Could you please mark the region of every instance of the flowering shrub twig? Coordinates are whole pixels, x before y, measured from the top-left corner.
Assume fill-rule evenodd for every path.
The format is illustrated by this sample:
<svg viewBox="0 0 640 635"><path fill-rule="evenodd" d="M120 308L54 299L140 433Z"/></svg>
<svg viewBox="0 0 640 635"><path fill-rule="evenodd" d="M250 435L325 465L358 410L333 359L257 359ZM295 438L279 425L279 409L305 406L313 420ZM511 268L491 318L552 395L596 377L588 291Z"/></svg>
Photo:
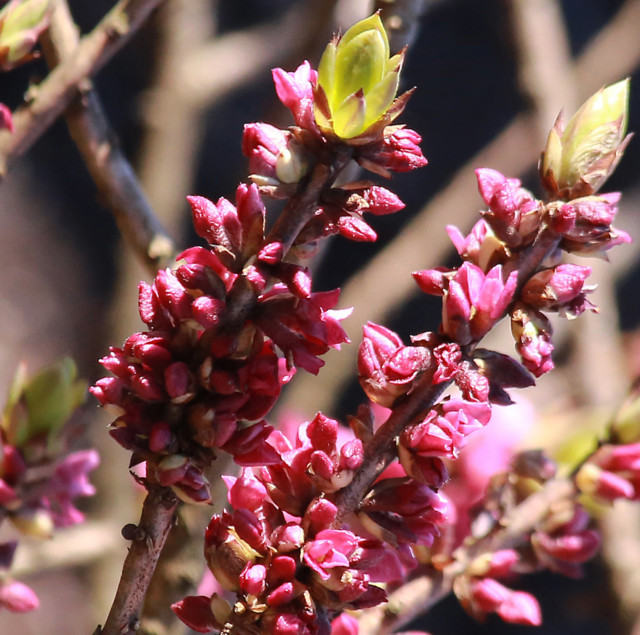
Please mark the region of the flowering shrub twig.
<svg viewBox="0 0 640 635"><path fill-rule="evenodd" d="M209 468L224 452L240 470L224 477L229 506L214 513L204 533L204 559L212 577L198 593L175 602L171 608L184 624L201 633L335 635L393 632L452 591L467 612L480 621L494 613L507 622L539 626L543 617L535 596L508 586L517 576L547 570L575 578L600 547L600 534L592 527L590 511L620 499L640 500L640 433L636 400L630 399L591 448L564 471L542 450L517 450L532 415L507 390L530 387L554 368L551 314L570 319L598 308L591 302L590 267L569 262L566 256L600 257L631 238L613 225L620 193L599 193L627 147L628 79L599 90L567 121L560 115L549 134L538 168L544 196L539 199L516 179L489 168L476 169L478 189L486 208L467 236L452 224L446 230L463 263L413 272L419 290L442 299L439 328L413 335L408 345L390 328L368 321L358 350L357 373L366 401L347 419L348 427L320 412L294 429L275 428L266 420L285 386L300 369L317 375L328 350L349 342L341 323L351 311L338 308L340 290L317 291L306 262L329 235L373 243L378 237L367 216L398 213L405 205L392 191L369 180L348 180L353 163L381 178L427 166L418 133L397 122L414 90L397 95L406 50L393 53L379 12L337 35L327 46L316 70L306 61L294 71L272 70L276 93L294 119L286 130L263 123L246 124L241 147L249 162L250 182L238 184L234 201L188 196L195 231L207 245L187 248L149 284L139 283L138 309L145 327L99 360L109 375L96 381L89 391L114 417L109 434L130 453L136 482L147 491L140 522L124 526L122 534L131 544L110 614L97 634L135 633L139 628L146 594L180 504L213 504ZM68 420L85 391L67 360L28 381L18 375L0 426L0 520L8 519L20 531L48 535L52 529L82 521L73 499L94 493L86 475L98 462L93 450L69 453ZM0 63L9 69L31 58L41 33L51 71L31 102L14 113L0 107L0 167L1 173L71 102L81 85L160 4L159 0L121 0L90 35L78 41L64 1L53 7L45 0L12 0L0 13ZM124 158L102 162L95 147L107 138L108 127L96 101L90 100L67 113L96 181L112 187ZM0 606L18 612L37 606L35 593L9 576L15 543L0 544ZM134 241L152 269L166 252L151 254L153 238L162 233L129 171L125 179L152 230L133 231ZM510 323L516 356L483 347L483 339L506 317ZM283 200L282 212L268 231L263 197ZM111 192L114 211L126 206L121 193ZM410 2L395 9L412 12L420 8Z"/></svg>
<svg viewBox="0 0 640 635"><path fill-rule="evenodd" d="M358 363L360 382L370 401L391 410L386 422L375 428L368 405L351 419L351 439L339 443L339 423L319 413L290 440L263 420L297 366L315 374L323 363L317 356L347 340L334 308L338 292L313 293L308 270L286 259L292 253L304 258L319 239L336 232L354 240L376 240L362 212L391 213L403 206L390 191L366 182L335 186L336 178L351 160L381 176L424 166L417 133L392 124L411 93L395 98L404 53L392 56L378 15L357 24L326 48L317 75L306 62L294 73L274 70L277 95L294 116L295 126L283 131L265 124L247 125L243 142L255 185L239 185L235 203L191 197L195 229L211 248L191 248L179 257L177 269L159 272L152 287L140 286L140 314L150 331L134 335L102 362L116 377L102 379L91 389L103 405L120 409L111 434L147 467L146 485L170 486L182 499L208 503L209 489L203 472L219 450L229 452L243 469L240 478L226 477L232 511L214 515L205 535L205 557L221 588L236 595L231 605L223 592L187 598L173 606L180 618L198 631L326 633L352 627L345 610L370 608L385 601L386 592L435 565L447 572L439 589L453 588L465 608L478 617L494 611L509 622L540 623L539 609L531 596L508 589L495 579L525 566L516 548L526 543L535 549L532 565L568 573L593 554L599 540L562 480L558 486L571 511L559 521L548 519L554 469L542 458L523 459L523 477L549 483L539 495L523 496L517 508L498 506L492 522L502 530L486 533L467 557L458 549L470 510L459 506L457 527L446 524L456 499L446 497L450 469L469 436L490 422L492 405L512 404L505 388L530 386L553 367L551 327L544 311L574 317L593 306L587 298L589 268L560 262L562 252L599 253L630 239L612 226L617 195L595 195L624 150L628 81L599 92L563 127L560 119L552 131L541 162L541 174L550 202L536 199L515 180L488 169L476 171L480 192L489 209L466 238L453 226L448 232L464 262L458 269L423 270L413 274L422 291L444 298L440 330L417 335L408 347L390 329L371 323L365 327ZM481 340L507 314L521 361L479 347ZM289 201L271 232L264 236L264 212L259 193ZM581 547L570 554L555 544L578 538ZM487 494L500 500L509 481ZM131 624L137 614L124 614L117 624ZM454 530L462 535L444 540Z"/></svg>

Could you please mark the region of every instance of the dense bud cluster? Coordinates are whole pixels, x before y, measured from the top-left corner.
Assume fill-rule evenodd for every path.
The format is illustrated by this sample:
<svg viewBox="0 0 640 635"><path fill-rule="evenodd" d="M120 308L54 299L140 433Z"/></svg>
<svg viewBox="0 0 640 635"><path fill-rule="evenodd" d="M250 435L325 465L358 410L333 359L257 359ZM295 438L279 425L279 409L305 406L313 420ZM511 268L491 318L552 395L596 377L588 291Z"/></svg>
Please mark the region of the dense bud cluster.
<svg viewBox="0 0 640 635"><path fill-rule="evenodd" d="M595 306L587 299L590 268L562 262L562 254L598 255L630 238L612 226L618 195L596 193L624 147L625 109L619 86L599 97L608 107L582 110L563 132L558 126L542 158L542 176L551 200L537 200L519 181L486 168L476 172L480 194L487 208L468 236L449 226L448 233L463 261L458 268L414 272L420 290L442 298L442 318L438 330L413 336L409 346L389 328L368 322L358 356L359 381L369 400L350 421L352 433L320 412L289 438L264 420L297 367L317 374L323 354L348 340L339 322L350 312L336 309L339 291L312 291L311 274L296 258L309 257L320 239L335 234L363 242L377 239L363 214L390 214L404 208L395 193L366 181L342 183L336 179L351 162L384 177L426 165L417 132L391 124L402 111L411 93L395 98L404 52L392 56L380 17L375 15L353 26L326 48L317 73L306 61L293 72L272 71L278 97L293 115L294 125L283 131L262 122L246 125L242 142L254 183L237 187L236 202L190 197L195 229L208 246L190 248L178 256L176 267L158 273L152 285L140 284L139 310L148 331L135 334L101 361L113 376L99 380L91 390L103 405L116 411L111 435L132 453L132 462L146 462L146 485L170 486L183 500L210 502L205 470L219 451L228 452L243 469L239 477L225 477L230 508L213 516L205 535L205 557L221 591L183 599L172 607L181 619L197 631L315 635L357 634L357 622L342 612L380 605L403 580L448 569L447 578L467 611L480 618L495 612L508 622L539 624L542 617L534 597L507 587L499 580L544 568L575 576L600 544L573 492L514 537L504 538L514 514L553 479L556 467L543 455L516 456L512 436L489 437L492 451L477 460L486 472L475 479L464 468L464 448L489 431L500 407L514 403L505 389L530 386L553 366L550 312L570 319ZM636 499L636 459L603 452L584 464L584 488ZM509 317L519 359L480 347L481 340L502 318ZM281 216L268 234L261 195L287 200ZM376 425L373 407L390 410L385 422Z"/></svg>
<svg viewBox="0 0 640 635"><path fill-rule="evenodd" d="M335 309L340 291L312 292L309 271L286 256L291 246L297 255L309 255L319 239L337 233L354 240L376 240L375 231L362 219L365 212L375 215L394 213L405 206L390 190L364 182L334 185L335 179L351 158L383 172L412 170L427 163L418 147L419 135L398 126L387 129L389 108L399 115L406 99L392 106L397 80L391 95L366 115L361 132L347 137L332 134L317 123L318 74L306 61L293 73L275 68L273 76L278 97L292 113L296 125L285 131L263 123L246 125L243 140L254 184L238 186L235 205L222 197L216 204L202 197L189 197L195 229L209 247L192 247L178 256L176 268L158 272L152 285L140 284L138 310L149 331L133 334L121 348L114 347L102 363L114 376L97 381L91 392L117 415L110 434L133 454L133 463L146 462L147 476L173 489L182 499L209 503L210 497L205 471L219 449L231 453L238 465L269 465L274 459L273 450L264 443L271 429L264 420L283 387L299 367L316 374L323 364L320 358L330 347L337 348L348 339L339 323L350 311ZM282 215L298 228L286 239L276 230L265 236L265 208L259 195L291 199ZM367 59L371 35L377 55L388 56L388 43L378 15L362 26L366 42L354 45ZM297 218L296 197L318 171L327 174L302 223ZM353 76L352 85L371 81ZM331 80L325 80L322 91L330 90Z"/></svg>

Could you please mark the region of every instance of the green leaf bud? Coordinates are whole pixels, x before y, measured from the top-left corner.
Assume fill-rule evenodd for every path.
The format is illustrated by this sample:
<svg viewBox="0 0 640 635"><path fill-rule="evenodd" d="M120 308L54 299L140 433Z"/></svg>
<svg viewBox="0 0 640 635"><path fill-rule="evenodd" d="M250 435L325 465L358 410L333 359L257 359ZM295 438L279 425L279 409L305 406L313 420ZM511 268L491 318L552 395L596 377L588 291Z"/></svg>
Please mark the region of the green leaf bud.
<svg viewBox="0 0 640 635"><path fill-rule="evenodd" d="M50 11L50 0L11 0L0 12L0 70L9 70L34 58L31 52L35 45L41 32L48 26Z"/></svg>
<svg viewBox="0 0 640 635"><path fill-rule="evenodd" d="M316 99L315 110L316 121L323 132L334 135L345 140L353 139L366 133L389 112L396 95L404 53L390 57L389 40L379 15L375 14L359 22L346 31L344 35L330 43L325 49L318 68L318 93L324 93Z"/></svg>
<svg viewBox="0 0 640 635"><path fill-rule="evenodd" d="M541 178L546 188L554 197L569 200L583 196L589 196L598 190L614 170L630 138L626 133L628 116L629 78L602 89L587 100L564 127L561 114L549 134L546 146L541 156L540 169Z"/></svg>

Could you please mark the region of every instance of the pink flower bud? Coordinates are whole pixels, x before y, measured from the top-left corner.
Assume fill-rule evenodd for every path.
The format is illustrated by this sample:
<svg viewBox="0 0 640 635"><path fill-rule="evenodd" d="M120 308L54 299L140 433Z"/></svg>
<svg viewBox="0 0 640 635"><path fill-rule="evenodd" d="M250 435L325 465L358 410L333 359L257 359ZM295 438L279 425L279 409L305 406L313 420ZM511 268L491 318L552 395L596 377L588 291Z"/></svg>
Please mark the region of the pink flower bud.
<svg viewBox="0 0 640 635"><path fill-rule="evenodd" d="M591 272L591 268L572 264L563 264L551 269L547 269L536 274L529 279L522 290L521 299L528 304L540 309L559 309L563 305L567 305L583 292L585 282Z"/></svg>
<svg viewBox="0 0 640 635"><path fill-rule="evenodd" d="M154 285L159 301L163 308L177 320L188 319L191 315L191 303L193 298L177 279L172 271L168 270L160 270L155 278Z"/></svg>
<svg viewBox="0 0 640 635"><path fill-rule="evenodd" d="M264 565L259 564L253 565L247 564L247 566L240 576L240 588L246 593L258 596L266 589L266 569Z"/></svg>
<svg viewBox="0 0 640 635"><path fill-rule="evenodd" d="M384 177L390 177L392 172L407 172L427 165L428 161L424 156L419 146L422 139L416 131L400 126L388 126L384 137L380 141L363 146L356 156L356 161L364 168Z"/></svg>
<svg viewBox="0 0 640 635"><path fill-rule="evenodd" d="M210 598L205 596L189 596L171 605L171 609L188 627L198 632L206 633L223 628L224 624L224 620L220 622L214 617L211 604L214 598Z"/></svg>
<svg viewBox="0 0 640 635"><path fill-rule="evenodd" d="M249 469L243 469L241 477L237 478L226 476L222 477L228 489L228 501L232 507L236 509L243 508L256 512L263 504L267 496L267 491L264 485L254 477Z"/></svg>
<svg viewBox="0 0 640 635"><path fill-rule="evenodd" d="M489 207L489 212L484 213L484 218L492 228L498 238L510 247L517 247L524 243L527 244L533 240L541 222L540 203L525 189L520 187L520 180L507 178L497 171L485 168L476 170L480 193L485 202Z"/></svg>
<svg viewBox="0 0 640 635"><path fill-rule="evenodd" d="M335 519L337 512L337 508L334 503L324 498L316 499L306 508L305 519L308 519L314 529L318 530L327 528Z"/></svg>
<svg viewBox="0 0 640 635"><path fill-rule="evenodd" d="M0 583L0 607L5 608L10 611L20 613L32 611L39 607L39 600L34 591L22 583L14 581Z"/></svg>
<svg viewBox="0 0 640 635"><path fill-rule="evenodd" d="M291 110L296 124L302 128L319 133L317 127L313 110L314 97L313 90L317 80L317 72L311 68L309 62L305 61L293 72L287 72L279 68L273 69L272 73L277 95L282 103Z"/></svg>
<svg viewBox="0 0 640 635"><path fill-rule="evenodd" d="M298 565L296 560L293 557L281 555L276 555L272 560L267 574L269 583L271 585L279 583L281 581L293 579Z"/></svg>
<svg viewBox="0 0 640 635"><path fill-rule="evenodd" d="M4 104L0 103L0 130L5 129L9 131L9 132L13 132L14 128L11 110Z"/></svg>
<svg viewBox="0 0 640 635"><path fill-rule="evenodd" d="M516 348L521 357L523 365L532 372L534 376L539 377L548 372L554 367L551 355L554 348L551 338L552 329L549 321L542 313L522 304L517 304L511 315L511 328L513 336L516 341Z"/></svg>
<svg viewBox="0 0 640 635"><path fill-rule="evenodd" d="M358 356L358 367L360 384L367 395L372 401L384 406L391 406L397 397L407 392L419 373L429 370L433 364L431 353L425 347L405 347L397 334L379 325L369 323L362 328L364 333Z"/></svg>
<svg viewBox="0 0 640 635"><path fill-rule="evenodd" d="M271 607L277 607L285 605L292 601L296 593L294 584L291 582L285 582L270 593L267 597L267 605Z"/></svg>
<svg viewBox="0 0 640 635"><path fill-rule="evenodd" d="M207 329L215 328L222 319L226 306L225 302L213 297L203 295L193 301L191 308L193 318L202 326Z"/></svg>

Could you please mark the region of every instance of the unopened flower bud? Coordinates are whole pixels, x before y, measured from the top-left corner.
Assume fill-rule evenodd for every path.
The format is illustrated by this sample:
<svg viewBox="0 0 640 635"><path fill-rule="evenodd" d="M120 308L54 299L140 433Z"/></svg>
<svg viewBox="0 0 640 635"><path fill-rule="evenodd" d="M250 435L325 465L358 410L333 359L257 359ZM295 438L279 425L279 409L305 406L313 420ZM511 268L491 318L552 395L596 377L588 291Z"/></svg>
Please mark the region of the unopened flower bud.
<svg viewBox="0 0 640 635"><path fill-rule="evenodd" d="M571 318L575 317L588 308L594 310L594 306L586 299L586 294L595 287L585 287L586 281L591 272L591 268L573 264L562 264L552 269L547 269L537 273L529 279L522 290L521 299L528 304L539 309L559 311L561 315Z"/></svg>
<svg viewBox="0 0 640 635"><path fill-rule="evenodd" d="M591 194L597 191L613 171L622 155L629 138L625 137L628 115L629 80L627 79L602 89L590 97L564 127L561 116L557 120L549 135L540 163L540 173L544 186L553 196L570 200L577 197Z"/></svg>
<svg viewBox="0 0 640 635"><path fill-rule="evenodd" d="M516 341L516 348L521 357L523 365L537 377L542 375L554 368L551 354L554 348L551 338L552 329L549 321L542 313L524 305L520 304L516 306L511 315L511 328L513 336Z"/></svg>
<svg viewBox="0 0 640 635"><path fill-rule="evenodd" d="M429 350L424 347L403 346L402 341L396 333L382 326L370 322L363 327L364 334L358 357L359 382L367 395L374 402L384 406L391 406L398 396L406 393L411 387L418 374L429 369L433 369L433 358Z"/></svg>
<svg viewBox="0 0 640 635"><path fill-rule="evenodd" d="M5 129L12 133L14 129L11 110L4 104L0 103L0 130Z"/></svg>

